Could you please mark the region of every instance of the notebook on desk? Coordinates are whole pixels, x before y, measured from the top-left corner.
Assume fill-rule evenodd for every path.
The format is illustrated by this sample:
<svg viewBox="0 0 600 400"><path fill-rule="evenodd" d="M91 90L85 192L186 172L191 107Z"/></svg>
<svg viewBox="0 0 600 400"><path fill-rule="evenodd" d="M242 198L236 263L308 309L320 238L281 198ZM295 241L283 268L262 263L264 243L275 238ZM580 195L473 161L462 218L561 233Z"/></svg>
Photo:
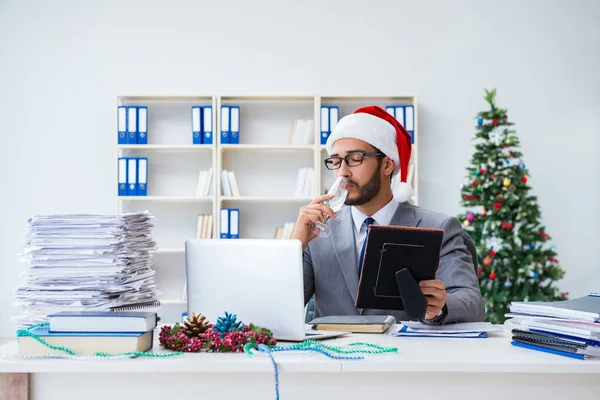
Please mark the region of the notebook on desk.
<svg viewBox="0 0 600 400"><path fill-rule="evenodd" d="M511 302L510 307L511 313L526 315L543 316L561 318L565 318L571 320L576 320L592 322L600 322L600 296L591 292L586 296L567 300L544 302Z"/></svg>
<svg viewBox="0 0 600 400"><path fill-rule="evenodd" d="M328 330L347 331L355 333L385 333L396 321L395 317L388 315L352 315L348 316L342 315L335 315L316 318L309 322L309 326L312 326L313 329L322 330Z"/></svg>

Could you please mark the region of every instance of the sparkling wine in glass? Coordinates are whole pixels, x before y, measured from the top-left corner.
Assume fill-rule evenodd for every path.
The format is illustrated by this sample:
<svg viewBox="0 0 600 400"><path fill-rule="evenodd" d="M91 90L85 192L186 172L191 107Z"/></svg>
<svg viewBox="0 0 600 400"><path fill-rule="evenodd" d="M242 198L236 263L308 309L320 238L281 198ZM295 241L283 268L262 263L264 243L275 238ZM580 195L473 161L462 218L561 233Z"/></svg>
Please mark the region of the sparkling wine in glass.
<svg viewBox="0 0 600 400"><path fill-rule="evenodd" d="M330 188L327 194L333 194L334 197L321 203L332 209L333 212L337 213L344 205L348 192L347 188L348 184L348 179L345 177L338 177ZM310 231L320 237L326 237L330 236L330 232L329 228L325 222L313 221L309 225Z"/></svg>

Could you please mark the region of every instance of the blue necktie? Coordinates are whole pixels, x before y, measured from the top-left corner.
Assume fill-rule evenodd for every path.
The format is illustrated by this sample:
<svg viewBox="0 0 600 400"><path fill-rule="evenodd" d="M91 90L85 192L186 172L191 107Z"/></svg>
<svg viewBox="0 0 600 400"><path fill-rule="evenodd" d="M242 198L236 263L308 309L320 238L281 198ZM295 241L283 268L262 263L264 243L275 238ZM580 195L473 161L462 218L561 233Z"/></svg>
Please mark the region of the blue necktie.
<svg viewBox="0 0 600 400"><path fill-rule="evenodd" d="M360 278L360 274L361 275L363 262L366 245L368 233L368 229L370 225L374 223L375 221L373 218L369 217L365 219L364 224L365 226L366 224L366 229L367 235L366 233L365 237L360 255L358 269L358 274Z"/></svg>

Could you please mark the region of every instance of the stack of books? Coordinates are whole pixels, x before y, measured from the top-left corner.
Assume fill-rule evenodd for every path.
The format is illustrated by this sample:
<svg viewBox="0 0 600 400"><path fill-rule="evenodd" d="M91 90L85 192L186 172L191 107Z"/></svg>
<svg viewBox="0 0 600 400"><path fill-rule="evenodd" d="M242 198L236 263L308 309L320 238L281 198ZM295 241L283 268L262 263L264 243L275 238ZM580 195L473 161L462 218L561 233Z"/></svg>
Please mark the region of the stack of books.
<svg viewBox="0 0 600 400"><path fill-rule="evenodd" d="M25 315L16 319L18 327L23 328L33 323L46 322L46 315L62 311L100 311L134 309L139 305L158 306L158 291L155 284L155 272L152 268L152 256L157 246L152 236L153 219L147 212L113 215L37 215L28 220L23 259L27 268L22 274L25 282L16 289L16 305L25 309Z"/></svg>
<svg viewBox="0 0 600 400"><path fill-rule="evenodd" d="M49 325L31 331L35 335L51 345L68 349L74 352L79 356L88 356L98 352L114 355L131 352L144 352L152 348L154 330L157 325L157 315L153 312L61 312L48 315ZM64 351L48 347L32 336L21 335L17 337L19 354L39 355L56 354L65 355Z"/></svg>
<svg viewBox="0 0 600 400"><path fill-rule="evenodd" d="M591 293L586 296L563 301L543 302L512 302L505 323L512 332L512 345L523 348L582 359L600 357L600 293Z"/></svg>

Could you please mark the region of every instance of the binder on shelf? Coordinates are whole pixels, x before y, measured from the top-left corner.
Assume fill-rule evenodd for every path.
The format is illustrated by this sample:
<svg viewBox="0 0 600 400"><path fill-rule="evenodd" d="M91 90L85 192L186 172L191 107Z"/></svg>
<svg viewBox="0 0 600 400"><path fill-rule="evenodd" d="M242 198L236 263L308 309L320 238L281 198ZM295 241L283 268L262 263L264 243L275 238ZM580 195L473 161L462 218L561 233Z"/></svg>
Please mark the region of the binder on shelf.
<svg viewBox="0 0 600 400"><path fill-rule="evenodd" d="M404 126L406 130L410 133L411 137L411 141L414 145L414 106L410 105L404 107L405 114L404 119L405 123Z"/></svg>
<svg viewBox="0 0 600 400"><path fill-rule="evenodd" d="M394 116L399 123L404 127L406 128L405 123L405 107L403 106L396 106L395 109L395 114Z"/></svg>
<svg viewBox="0 0 600 400"><path fill-rule="evenodd" d="M128 135L127 144L137 144L137 107L133 106L127 106L127 137Z"/></svg>
<svg viewBox="0 0 600 400"><path fill-rule="evenodd" d="M386 108L385 108L387 112L395 118L396 117L395 112L395 107L393 106L386 106Z"/></svg>
<svg viewBox="0 0 600 400"><path fill-rule="evenodd" d="M235 239L239 239L239 209L235 208L231 208L230 210L229 208L229 238Z"/></svg>
<svg viewBox="0 0 600 400"><path fill-rule="evenodd" d="M148 162L148 158L137 158L137 169L138 174L137 179L137 196L147 196L147 182Z"/></svg>
<svg viewBox="0 0 600 400"><path fill-rule="evenodd" d="M199 106L192 106L192 134L193 144L203 144L202 119L202 108Z"/></svg>
<svg viewBox="0 0 600 400"><path fill-rule="evenodd" d="M226 208L221 208L220 211L220 237L221 239L225 239L229 238L229 210Z"/></svg>
<svg viewBox="0 0 600 400"><path fill-rule="evenodd" d="M320 138L320 142L323 146L326 142L329 136L330 131L329 130L329 108L326 106L321 106L320 130L321 131Z"/></svg>
<svg viewBox="0 0 600 400"><path fill-rule="evenodd" d="M127 175L127 158L118 158L118 195L121 196L128 196Z"/></svg>
<svg viewBox="0 0 600 400"><path fill-rule="evenodd" d="M230 106L230 144L239 144L239 137L240 115L240 106Z"/></svg>
<svg viewBox="0 0 600 400"><path fill-rule="evenodd" d="M128 176L127 183L128 187L127 194L129 196L137 196L137 160L134 158L127 158L128 166L127 168L128 172Z"/></svg>
<svg viewBox="0 0 600 400"><path fill-rule="evenodd" d="M329 109L329 123L328 136L333 132L338 122L339 118L339 107L337 106L330 106Z"/></svg>
<svg viewBox="0 0 600 400"><path fill-rule="evenodd" d="M128 144L127 127L127 106L118 106L118 144Z"/></svg>
<svg viewBox="0 0 600 400"><path fill-rule="evenodd" d="M202 108L202 116L203 114L202 123L203 134L202 143L205 144L213 144L212 111L212 106L206 106Z"/></svg>
<svg viewBox="0 0 600 400"><path fill-rule="evenodd" d="M230 106L221 106L221 123L220 144L230 144Z"/></svg>
<svg viewBox="0 0 600 400"><path fill-rule="evenodd" d="M139 106L137 112L138 110L138 127L137 144L148 144L148 132L147 128L148 118L148 111L147 106Z"/></svg>

